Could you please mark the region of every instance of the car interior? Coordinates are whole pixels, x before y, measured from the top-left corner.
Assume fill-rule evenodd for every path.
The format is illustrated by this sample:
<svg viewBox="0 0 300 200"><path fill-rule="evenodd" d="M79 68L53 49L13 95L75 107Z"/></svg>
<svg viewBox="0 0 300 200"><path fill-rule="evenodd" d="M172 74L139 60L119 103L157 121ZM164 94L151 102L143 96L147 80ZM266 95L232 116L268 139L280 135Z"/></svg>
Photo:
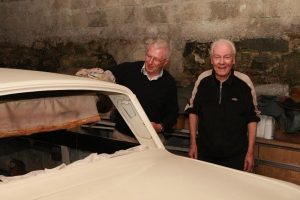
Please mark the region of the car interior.
<svg viewBox="0 0 300 200"><path fill-rule="evenodd" d="M2 150L0 154L0 175L9 176L21 175L36 170L41 170L47 168L53 168L63 163L68 164L84 158L92 153L102 153L111 154L117 151L127 149L139 145L139 144L115 140L111 136L114 125L113 116L116 111L110 99L107 94L93 91L75 91L42 91L19 94L9 95L1 97L0 108L1 112L0 129L0 147Z"/></svg>

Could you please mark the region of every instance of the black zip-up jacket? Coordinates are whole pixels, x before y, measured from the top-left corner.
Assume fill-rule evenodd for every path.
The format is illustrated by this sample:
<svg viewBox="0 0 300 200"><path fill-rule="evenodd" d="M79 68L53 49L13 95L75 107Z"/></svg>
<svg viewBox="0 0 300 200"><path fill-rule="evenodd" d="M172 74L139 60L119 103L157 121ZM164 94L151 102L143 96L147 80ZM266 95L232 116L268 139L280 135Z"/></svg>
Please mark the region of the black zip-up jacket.
<svg viewBox="0 0 300 200"><path fill-rule="evenodd" d="M198 90L193 103L193 108L189 111L199 116L197 141L198 147L198 153L200 156L227 157L247 152L248 144L247 125L251 122L258 122L259 120L255 112L251 94L251 90L247 84L234 75L233 70L232 70L231 74L227 80L221 84L221 82L216 79L214 71L210 76L203 79L198 86Z"/></svg>

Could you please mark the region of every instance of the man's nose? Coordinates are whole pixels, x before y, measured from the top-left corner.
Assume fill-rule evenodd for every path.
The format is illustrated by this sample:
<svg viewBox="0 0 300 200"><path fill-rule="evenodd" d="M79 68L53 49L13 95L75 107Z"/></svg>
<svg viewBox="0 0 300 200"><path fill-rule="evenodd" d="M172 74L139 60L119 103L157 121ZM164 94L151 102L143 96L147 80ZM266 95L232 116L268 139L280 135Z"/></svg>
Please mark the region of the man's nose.
<svg viewBox="0 0 300 200"><path fill-rule="evenodd" d="M225 60L223 56L222 58L221 56L220 61L221 64L225 62Z"/></svg>
<svg viewBox="0 0 300 200"><path fill-rule="evenodd" d="M150 57L149 63L152 64L154 62L154 58L152 57Z"/></svg>

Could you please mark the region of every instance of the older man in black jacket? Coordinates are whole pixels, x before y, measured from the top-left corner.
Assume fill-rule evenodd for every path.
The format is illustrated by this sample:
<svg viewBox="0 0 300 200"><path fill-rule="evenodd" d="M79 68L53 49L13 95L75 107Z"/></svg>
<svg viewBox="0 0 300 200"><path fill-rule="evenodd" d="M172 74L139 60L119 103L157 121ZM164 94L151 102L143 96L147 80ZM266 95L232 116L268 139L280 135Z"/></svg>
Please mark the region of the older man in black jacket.
<svg viewBox="0 0 300 200"><path fill-rule="evenodd" d="M213 66L213 70L211 74L203 78L199 84L197 90L192 106L189 110L190 140L189 156L195 158L236 169L248 171L252 171L254 166L254 148L256 133L256 127L259 119L256 115L250 88L243 80L234 73L233 65L235 64L235 56L236 52L234 44L230 40L220 39L213 43L211 47L211 62ZM195 137L198 129L198 138Z"/></svg>

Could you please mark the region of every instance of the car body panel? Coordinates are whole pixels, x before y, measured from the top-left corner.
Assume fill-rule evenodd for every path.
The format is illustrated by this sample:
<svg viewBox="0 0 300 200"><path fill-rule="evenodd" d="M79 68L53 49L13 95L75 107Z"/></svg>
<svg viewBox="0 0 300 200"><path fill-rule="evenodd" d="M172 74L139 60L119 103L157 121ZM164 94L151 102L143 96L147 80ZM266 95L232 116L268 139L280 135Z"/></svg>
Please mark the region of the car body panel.
<svg viewBox="0 0 300 200"><path fill-rule="evenodd" d="M136 136L143 148L139 151L131 151L123 155L111 156L107 159L97 159L93 162L89 162L77 165L69 165L61 169L48 171L27 177L21 177L17 180L0 183L0 199L11 200L32 200L37 199L44 200L111 199L172 199L176 199L235 200L264 200L268 199L277 200L289 199L290 200L300 200L300 187L294 184L232 169L172 154L165 149L134 94L128 89L119 85L90 79L58 74L23 70L7 69L0 69L0 96L4 95L36 91L61 90L82 90L103 91L107 93Z"/></svg>
<svg viewBox="0 0 300 200"><path fill-rule="evenodd" d="M227 200L238 199L248 200L285 199L298 200L300 195L299 190L276 180L219 166L208 163L174 155L163 149L146 149L141 151L108 159L95 161L95 162L72 166L36 176L31 177L17 181L9 182L0 187L0 195L1 199L12 200L20 199L25 200L38 199L45 200L70 199L74 200L81 199L129 199L133 200L148 199L170 199L174 200L191 199Z"/></svg>

